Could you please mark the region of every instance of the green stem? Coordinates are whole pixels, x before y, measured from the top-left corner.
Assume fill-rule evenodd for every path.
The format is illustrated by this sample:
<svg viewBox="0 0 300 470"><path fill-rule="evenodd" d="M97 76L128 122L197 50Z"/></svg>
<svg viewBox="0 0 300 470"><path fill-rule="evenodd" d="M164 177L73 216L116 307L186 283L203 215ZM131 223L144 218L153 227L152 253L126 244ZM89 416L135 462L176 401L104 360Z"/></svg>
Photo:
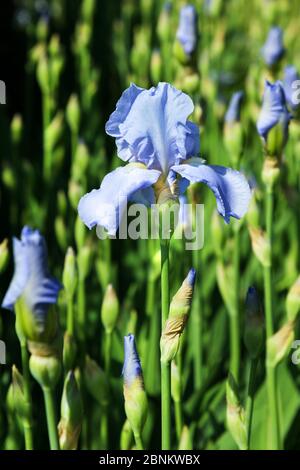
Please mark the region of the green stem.
<svg viewBox="0 0 300 470"><path fill-rule="evenodd" d="M51 100L48 94L45 93L43 96L43 132L44 138L43 136L44 141L43 145L44 145L43 167L43 171L44 179L47 183L49 180L51 175L52 159L52 153L49 144L46 139L46 131L51 121Z"/></svg>
<svg viewBox="0 0 300 470"><path fill-rule="evenodd" d="M137 450L144 450L142 439L140 435L138 434L134 434L135 441Z"/></svg>
<svg viewBox="0 0 300 470"><path fill-rule="evenodd" d="M67 330L70 335L74 336L74 323L73 304L73 299L70 297L68 297L67 304Z"/></svg>
<svg viewBox="0 0 300 470"><path fill-rule="evenodd" d="M200 284L199 280L199 276L197 275L193 302L192 306L191 323L192 321L193 351L194 373L194 381L196 389L200 389L202 384L203 374L202 332L202 312ZM199 250L193 250L193 266L198 274L199 274L200 270L200 254Z"/></svg>
<svg viewBox="0 0 300 470"><path fill-rule="evenodd" d="M183 424L182 404L181 400L179 401L174 402L175 410L175 417L176 429L176 433L178 441L179 441L181 436Z"/></svg>
<svg viewBox="0 0 300 470"><path fill-rule="evenodd" d="M86 311L85 304L85 283L84 279L79 279L78 285L77 296L77 308L78 332L78 336L82 345L82 352L85 357L85 336L86 318L85 309Z"/></svg>
<svg viewBox="0 0 300 470"><path fill-rule="evenodd" d="M247 437L247 449L250 450L251 432L252 424L253 410L254 400L255 384L255 380L258 361L257 359L252 359L251 361L248 387L246 405L246 415Z"/></svg>
<svg viewBox="0 0 300 470"><path fill-rule="evenodd" d="M230 319L230 326L231 346L230 369L237 383L239 383L240 355L240 329L239 306L239 293L240 263L240 236L239 231L237 227L234 233L234 249L233 256L234 278L234 311Z"/></svg>
<svg viewBox="0 0 300 470"><path fill-rule="evenodd" d="M170 450L171 413L171 394L170 387L171 383L170 370L170 364L161 364L161 406L162 424L162 450ZM161 326L163 330L168 317L169 307L169 242L165 240L161 240Z"/></svg>
<svg viewBox="0 0 300 470"><path fill-rule="evenodd" d="M59 444L58 439L56 419L54 401L52 389L48 387L43 387L43 390L45 406L47 421L48 433L50 445L51 450L59 450Z"/></svg>
<svg viewBox="0 0 300 470"><path fill-rule="evenodd" d="M24 395L26 406L28 410L29 417L28 421L24 424L24 428L25 446L26 450L33 450L33 432L32 409L32 404L30 386L29 363L28 354L26 344L26 342L21 342L21 350L22 366L22 370L24 382Z"/></svg>
<svg viewBox="0 0 300 470"><path fill-rule="evenodd" d="M104 406L103 405L102 410L100 425L100 449L103 450L107 450L108 448L108 406Z"/></svg>
<svg viewBox="0 0 300 470"><path fill-rule="evenodd" d="M112 332L110 331L105 331L105 370L108 378L110 374L111 357L111 353L112 337Z"/></svg>
<svg viewBox="0 0 300 470"><path fill-rule="evenodd" d="M273 189L270 187L266 187L266 229L268 238L270 242L271 260L271 267L264 267L264 283L265 305L266 329L267 341L274 333L273 301L272 282L272 250L273 228ZM281 448L280 439L279 414L277 391L277 387L276 372L274 367L267 367L266 369L267 387L269 408L271 439L270 445L272 450L277 450Z"/></svg>

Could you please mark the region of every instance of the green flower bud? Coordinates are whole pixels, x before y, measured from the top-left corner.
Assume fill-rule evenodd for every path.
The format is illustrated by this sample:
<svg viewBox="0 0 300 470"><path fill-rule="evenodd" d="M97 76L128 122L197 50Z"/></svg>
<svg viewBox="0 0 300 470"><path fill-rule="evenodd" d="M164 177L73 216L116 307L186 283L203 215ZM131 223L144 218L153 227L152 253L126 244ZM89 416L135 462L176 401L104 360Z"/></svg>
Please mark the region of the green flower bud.
<svg viewBox="0 0 300 470"><path fill-rule="evenodd" d="M185 74L182 78L181 85L182 90L187 93L190 94L197 93L195 92L199 91L200 85L200 78L198 73L194 73L193 72Z"/></svg>
<svg viewBox="0 0 300 470"><path fill-rule="evenodd" d="M97 363L88 356L86 356L84 370L84 382L86 385L88 391L99 404L104 407L108 404L109 391L107 378L105 372L99 367Z"/></svg>
<svg viewBox="0 0 300 470"><path fill-rule="evenodd" d="M111 333L115 327L118 318L119 312L119 304L117 296L113 287L110 283L106 289L103 300L101 310L101 317L102 323L107 333Z"/></svg>
<svg viewBox="0 0 300 470"><path fill-rule="evenodd" d="M37 66L37 78L39 85L41 89L44 94L50 94L50 88L49 81L50 83L49 74L49 65L48 60L45 54L43 54L39 59Z"/></svg>
<svg viewBox="0 0 300 470"><path fill-rule="evenodd" d="M23 377L14 364L12 370L12 388L14 407L20 419L24 422L28 422L30 419L30 407L26 402L24 392L24 382Z"/></svg>
<svg viewBox="0 0 300 470"><path fill-rule="evenodd" d="M63 190L59 190L57 194L57 200L58 212L60 216L65 216L67 211L67 199L64 191Z"/></svg>
<svg viewBox="0 0 300 470"><path fill-rule="evenodd" d="M10 190L14 190L16 187L16 178L13 169L9 166L6 165L2 170L2 180L4 185Z"/></svg>
<svg viewBox="0 0 300 470"><path fill-rule="evenodd" d="M259 228L251 227L250 226L249 231L252 245L252 249L255 255L260 262L264 267L269 267L271 264L271 253L270 242L265 232Z"/></svg>
<svg viewBox="0 0 300 470"><path fill-rule="evenodd" d="M94 0L83 0L81 8L81 17L84 22L90 23L92 22L95 9L96 1Z"/></svg>
<svg viewBox="0 0 300 470"><path fill-rule="evenodd" d="M171 395L174 402L176 403L180 402L181 398L181 380L178 367L175 361L173 360L172 359L171 366Z"/></svg>
<svg viewBox="0 0 300 470"><path fill-rule="evenodd" d="M275 367L281 362L288 352L294 339L294 321L288 321L281 329L267 340L267 352L266 363L267 367Z"/></svg>
<svg viewBox="0 0 300 470"><path fill-rule="evenodd" d="M75 181L79 181L83 178L82 177L86 172L88 166L89 160L89 155L88 150L86 146L83 142L79 142L77 146L74 162L73 166L72 167L72 177Z"/></svg>
<svg viewBox="0 0 300 470"><path fill-rule="evenodd" d="M67 374L64 385L61 403L61 418L58 427L59 442L61 450L76 450L81 429L83 417L83 409L81 395L73 372L71 371Z"/></svg>
<svg viewBox="0 0 300 470"><path fill-rule="evenodd" d="M84 245L79 251L77 256L78 276L79 280L85 280L89 273L91 268L92 260L92 247L89 245Z"/></svg>
<svg viewBox="0 0 300 470"><path fill-rule="evenodd" d="M189 430L188 426L184 425L182 429L182 430L179 443L178 450L193 450L193 446L190 429Z"/></svg>
<svg viewBox="0 0 300 470"><path fill-rule="evenodd" d="M57 334L58 328L58 320L55 306L51 305L48 310L46 315L43 316L43 321L39 321L35 314L31 311L23 300L22 294L15 303L16 321L16 329L19 339L24 339L25 338L30 341L52 343Z"/></svg>
<svg viewBox="0 0 300 470"><path fill-rule="evenodd" d="M30 371L32 375L42 388L48 388L53 389L56 385L60 377L61 371L61 361L55 356L44 356L32 354L29 361Z"/></svg>
<svg viewBox="0 0 300 470"><path fill-rule="evenodd" d="M300 310L300 276L299 276L290 289L287 296L286 301L287 316L289 321L294 321L296 320Z"/></svg>
<svg viewBox="0 0 300 470"><path fill-rule="evenodd" d="M78 204L80 199L84 194L84 189L81 184L71 179L69 183L68 194L69 200L71 205L73 209L77 211Z"/></svg>
<svg viewBox="0 0 300 470"><path fill-rule="evenodd" d="M63 352L63 362L64 368L66 371L73 370L75 365L75 361L77 352L77 348L76 343L74 336L70 334L66 331L64 335Z"/></svg>
<svg viewBox="0 0 300 470"><path fill-rule="evenodd" d="M129 450L132 448L133 444L133 433L128 419L126 419L122 428L120 439L120 449L123 450Z"/></svg>
<svg viewBox="0 0 300 470"><path fill-rule="evenodd" d="M66 294L68 298L72 299L75 293L77 285L77 276L76 259L74 251L71 247L69 247L66 254L65 258L63 274L63 283Z"/></svg>
<svg viewBox="0 0 300 470"><path fill-rule="evenodd" d="M64 220L61 216L57 216L55 219L54 224L55 233L57 241L62 251L65 251L67 247L67 231Z"/></svg>
<svg viewBox="0 0 300 470"><path fill-rule="evenodd" d="M224 140L225 146L228 152L230 160L230 164L234 167L238 166L240 158L243 148L243 131L241 122L234 122L226 123L224 129Z"/></svg>
<svg viewBox="0 0 300 470"><path fill-rule="evenodd" d="M129 331L133 333L131 334L135 334L136 330L137 323L138 319L138 315L136 310L135 309L131 309L129 315L128 323L127 324L126 331Z"/></svg>
<svg viewBox="0 0 300 470"><path fill-rule="evenodd" d="M15 144L17 144L20 142L22 134L23 126L22 116L18 114L15 114L11 122L11 131L12 139Z"/></svg>
<svg viewBox="0 0 300 470"><path fill-rule="evenodd" d="M227 408L226 410L227 426L233 438L240 450L247 450L247 434L245 420L245 411L240 402L236 383L231 373L230 372L226 385L226 394Z"/></svg>
<svg viewBox="0 0 300 470"><path fill-rule="evenodd" d="M0 247L0 274L5 271L6 268L8 264L9 258L8 239L5 239L1 242Z"/></svg>
<svg viewBox="0 0 300 470"><path fill-rule="evenodd" d="M252 196L250 200L248 211L246 215L247 221L250 227L258 228L259 226L260 211L257 203L257 199L256 195L257 191L252 191Z"/></svg>
<svg viewBox="0 0 300 470"><path fill-rule="evenodd" d="M48 22L46 18L42 16L41 17L37 24L36 32L38 41L43 42L47 40L48 30Z"/></svg>
<svg viewBox="0 0 300 470"><path fill-rule="evenodd" d="M218 262L216 270L218 286L222 297L228 311L229 315L234 316L235 314L235 298L234 289L228 288L228 286L233 286L233 279L234 275L233 266L229 264L225 266L222 262Z"/></svg>
<svg viewBox="0 0 300 470"><path fill-rule="evenodd" d="M158 19L157 26L157 34L160 40L160 42L167 42L170 37L171 33L171 12L168 4L161 10L161 12Z"/></svg>
<svg viewBox="0 0 300 470"><path fill-rule="evenodd" d="M264 342L264 319L260 302L256 291L254 287L250 287L248 290L246 299L245 308L246 312L245 319L244 342L251 359L257 358L261 352Z"/></svg>
<svg viewBox="0 0 300 470"><path fill-rule="evenodd" d="M276 157L280 158L281 156L287 140L286 131L284 130L282 122L279 119L278 123L269 130L266 138L263 142L264 148L265 153L270 157Z"/></svg>
<svg viewBox="0 0 300 470"><path fill-rule="evenodd" d="M191 59L190 55L186 54L183 47L181 43L177 39L174 41L173 48L173 54L180 64L185 65L189 64Z"/></svg>
<svg viewBox="0 0 300 470"><path fill-rule="evenodd" d="M73 94L74 95L71 95L67 104L66 111L66 117L68 124L73 132L77 134L79 130L80 123L80 119L81 115L79 101L77 95Z"/></svg>
<svg viewBox="0 0 300 470"><path fill-rule="evenodd" d="M266 157L264 161L264 163L262 171L262 180L266 186L272 188L274 185L278 180L280 175L280 168L278 158Z"/></svg>
<svg viewBox="0 0 300 470"><path fill-rule="evenodd" d="M75 239L77 250L80 251L80 249L84 246L86 239L86 227L82 222L82 221L78 215L75 222Z"/></svg>
<svg viewBox="0 0 300 470"><path fill-rule="evenodd" d="M162 62L161 55L159 50L154 50L152 53L151 57L150 68L150 74L152 82L156 84L160 81L160 79L162 71Z"/></svg>
<svg viewBox="0 0 300 470"><path fill-rule="evenodd" d="M62 134L63 128L63 115L60 111L59 114L58 112L52 121L51 121L46 130L45 137L45 144L48 150L52 151L58 142Z"/></svg>
<svg viewBox="0 0 300 470"><path fill-rule="evenodd" d="M173 298L170 305L169 316L163 329L160 342L161 352L161 363L168 363L174 359L178 350L181 336L184 330L185 326L191 306L194 286L196 273L194 269L191 269L188 274L182 285Z"/></svg>

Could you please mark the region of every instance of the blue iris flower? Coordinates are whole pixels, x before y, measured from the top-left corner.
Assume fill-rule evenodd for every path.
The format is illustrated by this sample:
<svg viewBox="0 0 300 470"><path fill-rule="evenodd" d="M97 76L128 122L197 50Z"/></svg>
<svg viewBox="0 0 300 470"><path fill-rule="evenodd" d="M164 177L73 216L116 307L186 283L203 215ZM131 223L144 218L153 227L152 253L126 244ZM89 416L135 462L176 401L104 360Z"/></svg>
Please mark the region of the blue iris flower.
<svg viewBox="0 0 300 470"><path fill-rule="evenodd" d="M197 13L195 7L192 5L186 5L181 8L180 13L179 26L176 35L176 37L181 44L184 50L187 55L191 55L194 51L196 47L197 39Z"/></svg>
<svg viewBox="0 0 300 470"><path fill-rule="evenodd" d="M295 100L295 94L297 85L299 85L300 81L300 75L299 75L297 70L294 66L290 65L285 68L284 74L283 85L283 87L286 100L286 101L291 110L294 111L299 107L299 102L298 104ZM294 83L297 82L299 83Z"/></svg>
<svg viewBox="0 0 300 470"><path fill-rule="evenodd" d="M124 382L126 387L130 387L136 379L143 381L142 369L139 357L137 351L135 342L135 338L133 334L129 334L126 336L124 336L124 362L122 374L123 374Z"/></svg>
<svg viewBox="0 0 300 470"><path fill-rule="evenodd" d="M277 81L273 84L267 81L266 81L265 85L262 108L257 124L257 129L260 136L261 136L265 141L270 130L279 123L282 127L284 137L283 141L286 142L288 135L288 127L291 116L287 109L285 97L282 85L280 81Z"/></svg>
<svg viewBox="0 0 300 470"><path fill-rule="evenodd" d="M271 67L277 64L278 62L283 56L285 52L285 49L283 45L283 33L281 27L272 27L269 32L267 39L262 49L262 55L265 62L267 66Z"/></svg>
<svg viewBox="0 0 300 470"><path fill-rule="evenodd" d="M233 94L230 101L227 111L225 115L225 122L230 123L240 121L241 104L244 96L244 94L242 91L238 91Z"/></svg>
<svg viewBox="0 0 300 470"><path fill-rule="evenodd" d="M113 171L105 176L99 189L95 189L81 198L78 208L79 216L90 229L97 224L105 228L109 235L115 235L127 201L141 202L149 206L155 202L155 194L153 186L159 179L166 184L172 182L170 190L174 187L174 180L179 191L183 192L190 183L202 182L209 186L216 197L218 210L228 224L230 217L241 218L247 210L250 197L250 189L244 175L227 167L206 165L201 158L197 157L200 145L199 130L198 126L187 119L194 109L193 103L190 97L167 83L159 83L157 87L153 87L148 90L132 85L124 91L106 125L106 132L115 138L119 157L128 164Z"/></svg>
<svg viewBox="0 0 300 470"><path fill-rule="evenodd" d="M25 225L21 233L21 240L13 237L13 248L15 269L13 277L2 303L2 307L6 309L13 310L17 300L22 297L27 306L37 319L43 322L47 313L49 306L56 303L59 290L62 286L56 279L49 275L47 264L47 252L45 240L38 230L33 230Z"/></svg>

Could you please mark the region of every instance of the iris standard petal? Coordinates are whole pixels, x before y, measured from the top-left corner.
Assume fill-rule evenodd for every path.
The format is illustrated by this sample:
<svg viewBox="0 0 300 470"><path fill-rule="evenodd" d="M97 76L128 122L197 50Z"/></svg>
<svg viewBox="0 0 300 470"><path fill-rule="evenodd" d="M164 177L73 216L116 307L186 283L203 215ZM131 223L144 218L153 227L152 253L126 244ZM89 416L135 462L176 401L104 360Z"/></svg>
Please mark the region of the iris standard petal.
<svg viewBox="0 0 300 470"><path fill-rule="evenodd" d="M225 122L230 123L240 121L241 104L244 96L244 94L242 91L238 91L233 94L230 100L230 102L227 111L225 115Z"/></svg>
<svg viewBox="0 0 300 470"><path fill-rule="evenodd" d="M196 46L197 40L197 13L195 7L192 5L186 5L181 8L180 13L179 26L176 35L176 37L181 44L184 50L187 55L191 55L194 51Z"/></svg>
<svg viewBox="0 0 300 470"><path fill-rule="evenodd" d="M117 118L112 115L106 127L108 133L116 137L116 142L120 158L127 161L144 163L149 169L156 169L168 174L168 170L171 166L188 157L199 144L199 132L187 119L194 109L193 103L190 97L167 83L159 83L157 87L146 90L136 89L130 96L126 93L126 105L122 106L122 112L118 112Z"/></svg>
<svg viewBox="0 0 300 470"><path fill-rule="evenodd" d="M115 235L124 210L128 202L137 191L145 189L156 183L161 173L156 170L151 170L135 164L129 164L123 167L120 167L105 176L99 189L95 189L81 198L78 207L79 216L89 229L96 225L100 225L107 230L109 235Z"/></svg>
<svg viewBox="0 0 300 470"><path fill-rule="evenodd" d="M239 172L226 167L203 164L201 159L197 158L192 158L186 163L172 167L172 169L188 180L192 183L201 182L205 183L213 192L216 198L218 211L223 217L226 222L229 223L230 217L241 218L247 211L251 195L249 184L243 174Z"/></svg>
<svg viewBox="0 0 300 470"><path fill-rule="evenodd" d="M283 33L281 28L277 27L272 27L269 32L267 39L262 49L262 55L266 64L269 66L273 66L281 59L285 52L285 49L283 45Z"/></svg>
<svg viewBox="0 0 300 470"><path fill-rule="evenodd" d="M14 269L14 274L12 280L6 293L2 303L2 307L9 310L13 310L15 302L20 296L26 284L29 274L28 265L22 245L21 241L16 238L13 238L13 243Z"/></svg>
<svg viewBox="0 0 300 470"><path fill-rule="evenodd" d="M284 93L281 83L278 81L273 84L267 81L266 80L264 92L262 109L257 122L257 130L261 137L266 138L267 134L271 128L275 126L279 122L281 122L283 127L284 132L286 133L291 116L287 109L286 104Z"/></svg>
<svg viewBox="0 0 300 470"><path fill-rule="evenodd" d="M137 351L135 343L135 339L133 334L130 334L124 337L124 363L122 372L124 379L125 386L128 387L138 378L142 379L142 370L140 360Z"/></svg>

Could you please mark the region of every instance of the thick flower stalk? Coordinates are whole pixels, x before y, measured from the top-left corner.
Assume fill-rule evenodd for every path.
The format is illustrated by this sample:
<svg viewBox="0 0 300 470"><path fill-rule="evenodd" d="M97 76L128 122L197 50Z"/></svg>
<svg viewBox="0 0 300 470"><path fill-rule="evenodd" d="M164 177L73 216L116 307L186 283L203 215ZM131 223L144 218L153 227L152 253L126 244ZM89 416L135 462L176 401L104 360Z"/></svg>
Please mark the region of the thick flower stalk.
<svg viewBox="0 0 300 470"><path fill-rule="evenodd" d="M123 370L124 388L125 412L133 432L137 448L139 449L143 449L142 436L142 430L146 419L148 406L146 393L144 387L143 375L140 360L136 348L134 335L130 334L124 337L124 361Z"/></svg>

